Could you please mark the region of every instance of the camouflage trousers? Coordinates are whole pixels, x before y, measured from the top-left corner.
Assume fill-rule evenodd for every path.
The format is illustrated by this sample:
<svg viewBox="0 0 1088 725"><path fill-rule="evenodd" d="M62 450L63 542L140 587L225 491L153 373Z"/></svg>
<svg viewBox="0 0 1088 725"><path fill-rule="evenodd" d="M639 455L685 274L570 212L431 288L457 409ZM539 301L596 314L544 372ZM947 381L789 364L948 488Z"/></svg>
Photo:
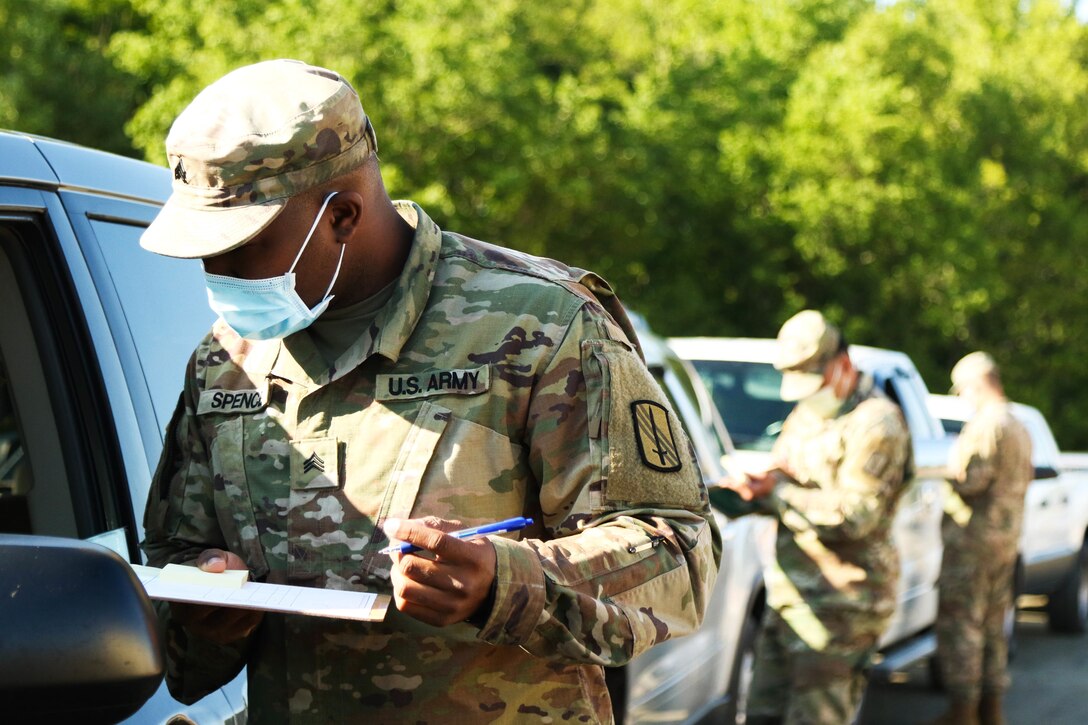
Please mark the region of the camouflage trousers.
<svg viewBox="0 0 1088 725"><path fill-rule="evenodd" d="M945 547L942 563L938 616L936 627L939 661L944 684L953 699L977 700L983 691L1000 694L1008 687L1007 663L1006 614L1013 605L1013 589L1015 566L1015 556L995 556L995 552L989 550L983 554L960 547Z"/></svg>
<svg viewBox="0 0 1088 725"><path fill-rule="evenodd" d="M887 619L856 612L821 613L815 617L809 608L787 608L782 611L768 610L764 617L756 650L756 658L747 711L747 722L751 724L785 723L789 725L813 724L842 725L853 722L864 693L867 668Z"/></svg>

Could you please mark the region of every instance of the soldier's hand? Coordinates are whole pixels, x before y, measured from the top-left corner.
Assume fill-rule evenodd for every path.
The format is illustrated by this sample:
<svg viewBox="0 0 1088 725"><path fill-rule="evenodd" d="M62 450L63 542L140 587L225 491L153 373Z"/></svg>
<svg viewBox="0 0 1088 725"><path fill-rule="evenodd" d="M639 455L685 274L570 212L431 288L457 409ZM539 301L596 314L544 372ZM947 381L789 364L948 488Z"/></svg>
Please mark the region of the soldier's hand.
<svg viewBox="0 0 1088 725"><path fill-rule="evenodd" d="M496 556L493 544L486 538L463 541L444 533L462 528L459 522L429 517L425 519L391 519L385 522L383 530L390 539L411 543L424 550L413 554L391 554L394 564L391 574L395 604L399 611L433 626L445 626L467 620L488 598L496 572Z"/></svg>
<svg viewBox="0 0 1088 725"><path fill-rule="evenodd" d="M263 618L263 612L237 608L209 606L172 602L170 606L173 619L183 625L192 635L220 644L227 644L243 639L252 633L259 625ZM197 567L205 572L218 573L228 570L244 570L248 568L243 560L235 554L217 549L209 549L202 552L197 559Z"/></svg>
<svg viewBox="0 0 1088 725"><path fill-rule="evenodd" d="M749 501L758 498L762 498L770 494L776 483L775 473L774 470L757 473L749 473L743 487L737 489L743 499Z"/></svg>

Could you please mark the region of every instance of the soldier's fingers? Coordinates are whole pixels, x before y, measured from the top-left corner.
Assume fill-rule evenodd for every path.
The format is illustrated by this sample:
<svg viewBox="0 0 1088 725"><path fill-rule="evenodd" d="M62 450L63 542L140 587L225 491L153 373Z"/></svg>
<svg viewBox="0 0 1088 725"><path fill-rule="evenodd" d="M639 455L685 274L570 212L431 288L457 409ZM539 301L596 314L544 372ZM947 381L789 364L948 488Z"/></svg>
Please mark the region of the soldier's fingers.
<svg viewBox="0 0 1088 725"><path fill-rule="evenodd" d="M206 549L198 556L197 565L202 571L213 573L220 573L227 570L247 570L248 566L239 556L231 552L218 549Z"/></svg>
<svg viewBox="0 0 1088 725"><path fill-rule="evenodd" d="M400 578L393 582L393 588L395 597L404 603L442 613L458 611L466 606L464 597L460 592L437 589L406 578Z"/></svg>
<svg viewBox="0 0 1088 725"><path fill-rule="evenodd" d="M418 583L435 589L453 592L464 590L464 586L455 576L450 567L440 564L433 560L410 555L406 555L397 565L400 574L406 578Z"/></svg>
<svg viewBox="0 0 1088 725"><path fill-rule="evenodd" d="M428 525L428 521L453 531L460 523L433 518L423 520L403 519L388 519L383 526L383 531L389 539L406 542L443 557L456 558L470 557L470 553L464 549L468 544L447 534L434 526Z"/></svg>
<svg viewBox="0 0 1088 725"><path fill-rule="evenodd" d="M197 559L197 567L206 572L218 573L226 570L227 566L227 552L220 549L206 549L200 553Z"/></svg>
<svg viewBox="0 0 1088 725"><path fill-rule="evenodd" d="M447 611L440 611L412 602L408 602L401 600L396 600L397 609L403 613L413 618L430 625L435 626L445 626L460 621L456 616Z"/></svg>

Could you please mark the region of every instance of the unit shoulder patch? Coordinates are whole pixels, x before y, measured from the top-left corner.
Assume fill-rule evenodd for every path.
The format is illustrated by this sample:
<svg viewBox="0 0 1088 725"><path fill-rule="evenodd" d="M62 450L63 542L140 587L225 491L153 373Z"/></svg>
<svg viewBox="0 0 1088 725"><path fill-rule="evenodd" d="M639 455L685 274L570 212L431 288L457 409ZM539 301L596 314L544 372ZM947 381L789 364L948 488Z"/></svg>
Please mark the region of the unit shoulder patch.
<svg viewBox="0 0 1088 725"><path fill-rule="evenodd" d="M648 400L636 400L631 403L631 409L637 446L642 462L649 468L663 472L674 472L681 469L682 461L673 432L668 409L656 401Z"/></svg>

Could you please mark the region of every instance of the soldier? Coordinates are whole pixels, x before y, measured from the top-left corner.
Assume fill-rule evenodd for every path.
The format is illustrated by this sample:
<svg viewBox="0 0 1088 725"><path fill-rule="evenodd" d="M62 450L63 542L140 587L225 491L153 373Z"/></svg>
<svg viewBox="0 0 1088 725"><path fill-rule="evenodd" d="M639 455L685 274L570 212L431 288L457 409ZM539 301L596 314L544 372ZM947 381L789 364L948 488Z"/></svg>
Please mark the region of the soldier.
<svg viewBox="0 0 1088 725"><path fill-rule="evenodd" d="M377 625L176 604L160 608L168 647L168 684L176 697L191 703L248 667L250 716L253 722L609 722L612 718L602 667L621 664L662 641L698 627L715 577L721 543L685 437L663 394L645 368L630 325L609 285L591 273L442 231L417 204L390 201L382 182L373 128L351 86L335 72L281 59L238 69L205 88L175 122L166 143L174 179L172 196L141 240L146 249L170 256L203 259L211 307L222 316L191 358L147 504L145 549L151 564L190 563L209 571L248 569L257 580L310 587L390 591L397 606ZM443 532L517 516L535 521L518 535L462 541ZM419 545L420 555L382 554L391 538Z"/></svg>
<svg viewBox="0 0 1088 725"><path fill-rule="evenodd" d="M938 655L944 684L949 696L949 710L936 722L962 725L1003 723L1002 698L1008 686L1005 616L1014 605L1014 572L1022 521L1025 491L1033 476L1031 441L1026 427L1013 416L993 358L984 352L974 352L961 359L951 371L953 390L976 411L959 436L951 454L949 479L953 492L948 496L942 530L944 544L937 625Z"/></svg>
<svg viewBox="0 0 1088 725"><path fill-rule="evenodd" d="M849 723L855 717L865 687L864 672L895 607L899 560L890 534L897 503L912 468L911 441L901 410L852 365L844 336L817 311L804 310L786 322L779 333L775 367L783 372L782 399L800 401L787 419L772 452L772 469L724 482L750 504L735 511L768 514L779 520L775 561L765 573L769 609L763 618L747 712L747 723Z"/></svg>

